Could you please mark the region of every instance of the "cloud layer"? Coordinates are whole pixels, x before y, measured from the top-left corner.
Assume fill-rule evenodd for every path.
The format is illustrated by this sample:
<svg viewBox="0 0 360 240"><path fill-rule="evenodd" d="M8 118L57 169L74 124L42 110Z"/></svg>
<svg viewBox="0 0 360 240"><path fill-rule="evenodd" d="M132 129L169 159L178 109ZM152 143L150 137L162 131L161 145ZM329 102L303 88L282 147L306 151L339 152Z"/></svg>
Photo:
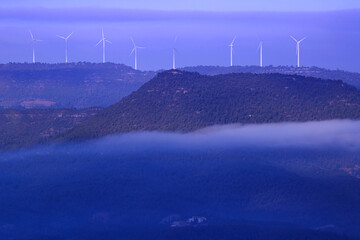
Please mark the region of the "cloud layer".
<svg viewBox="0 0 360 240"><path fill-rule="evenodd" d="M336 149L350 151L360 151L360 121L342 120L299 123L284 123L253 125L236 125L216 126L185 134L179 133L153 132L145 132L133 133L110 136L95 140L87 141L79 143L69 143L64 145L56 145L45 147L40 147L11 154L3 154L4 158L18 158L18 153L27 155L49 153L55 154L60 153L69 152L73 154L95 154L99 153L106 154L136 154L146 152L200 151L237 150L253 148L256 149L316 149L327 149L332 150Z"/></svg>
<svg viewBox="0 0 360 240"><path fill-rule="evenodd" d="M126 232L118 229L133 227L134 234L144 230L143 226L148 226L152 229L163 226L158 224L163 219L174 214L188 217L195 216L205 216L214 224L234 223L236 219L241 220L286 222L313 228L332 224L342 233L359 233L359 187L358 174L360 143L360 121L337 121L252 125L216 126L188 134L149 132L117 135L86 142L40 147L9 153L0 153L0 239L41 239L46 232L47 239L54 235L59 239L89 239L92 234L99 231L102 238L110 232L115 230L113 239L126 236ZM130 239L143 239L141 236Z"/></svg>
<svg viewBox="0 0 360 240"><path fill-rule="evenodd" d="M298 123L282 123L255 125L236 125L216 126L200 130L193 133L184 134L168 133L150 132L134 133L108 137L88 143L100 148L107 146L113 146L115 151L119 149L127 150L132 149L136 151L142 150L161 149L168 150L177 149L189 150L230 149L249 148L249 147L258 148L328 148L332 149L337 148L360 150L360 121L342 120L335 120L331 121L312 122Z"/></svg>

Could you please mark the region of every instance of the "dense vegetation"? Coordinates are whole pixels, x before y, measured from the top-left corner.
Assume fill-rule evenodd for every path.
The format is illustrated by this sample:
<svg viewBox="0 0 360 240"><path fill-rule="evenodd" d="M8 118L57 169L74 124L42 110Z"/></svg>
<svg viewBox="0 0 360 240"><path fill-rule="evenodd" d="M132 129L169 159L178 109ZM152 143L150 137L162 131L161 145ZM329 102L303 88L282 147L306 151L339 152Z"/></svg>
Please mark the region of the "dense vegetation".
<svg viewBox="0 0 360 240"><path fill-rule="evenodd" d="M70 108L103 107L108 106L118 101L123 97L138 89L144 83L154 76L154 72L146 72L136 71L131 68L124 65L107 63L105 64L80 63L72 64L6 64L0 65L0 108Z"/></svg>
<svg viewBox="0 0 360 240"><path fill-rule="evenodd" d="M136 71L130 67L120 64L107 63L103 64L86 63L80 62L81 63L61 64L25 64L20 63L0 64L0 108L67 108L106 107L117 102L137 89L153 77L156 73L149 71ZM314 67L309 68L307 67L300 68L288 67L264 67L262 68L254 66L249 67L245 66L223 67L205 66L183 68L184 70L207 75L215 75L241 72L248 73L270 73L293 74L320 78L325 79L340 80L360 88L360 74L337 70L330 70Z"/></svg>
<svg viewBox="0 0 360 240"><path fill-rule="evenodd" d="M167 71L158 74L155 78L145 84L137 91L124 98L118 103L111 106L92 118L78 125L65 136L69 139L95 137L124 132L152 130L167 131L179 131L183 132L192 131L212 125L240 123L267 123L287 121L306 121L349 118L350 119L360 119L360 91L355 88L340 81L332 81L294 75L268 74L256 74L242 73L212 76L207 76L194 73L179 71Z"/></svg>
<svg viewBox="0 0 360 240"><path fill-rule="evenodd" d="M314 67L303 67L299 68L295 67L281 66L274 67L272 66L261 67L255 66L235 66L231 67L209 66L197 66L195 67L189 67L183 68L183 70L193 72L197 72L201 74L208 75L214 75L234 73L255 73L259 74L270 73L277 73L291 75L298 75L319 78L324 79L337 80L341 80L360 89L360 75L359 73L343 71L344 70L331 70L322 68Z"/></svg>
<svg viewBox="0 0 360 240"><path fill-rule="evenodd" d="M69 109L36 109L22 110L12 109L0 110L0 150L30 146L49 138L65 132L72 128L76 125L94 115L102 109L98 108L92 108L81 110Z"/></svg>
<svg viewBox="0 0 360 240"><path fill-rule="evenodd" d="M0 155L0 239L144 239L148 240L223 239L275 240L284 239L348 239L342 233L352 236L360 236L360 180L342 169L360 165L359 151L338 149L305 149L294 147L290 149L265 149L260 145L254 148L231 148L205 147L203 142L195 151L180 147L170 151L167 141L158 135L153 135L158 145L152 146L150 138L145 142L141 136L109 138L102 141L46 148ZM170 228L172 222L163 221L174 215L184 220L194 216L201 216L207 219L206 225L189 227ZM326 231L338 232L340 235L324 232Z"/></svg>

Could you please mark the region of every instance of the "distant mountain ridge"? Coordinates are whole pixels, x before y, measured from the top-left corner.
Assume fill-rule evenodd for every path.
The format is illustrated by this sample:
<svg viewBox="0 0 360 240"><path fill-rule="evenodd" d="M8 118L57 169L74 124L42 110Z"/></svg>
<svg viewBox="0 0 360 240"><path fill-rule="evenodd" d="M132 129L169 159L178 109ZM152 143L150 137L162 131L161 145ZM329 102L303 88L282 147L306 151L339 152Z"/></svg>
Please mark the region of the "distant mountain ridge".
<svg viewBox="0 0 360 240"><path fill-rule="evenodd" d="M339 81L333 81L295 75L237 73L222 75L208 76L197 73L180 71L166 71L159 74L136 91L115 104L104 110L97 115L81 123L64 136L68 139L90 138L125 132L142 131L166 131L187 132L214 125L241 123L242 124L282 122L289 121L310 121L334 119L360 119L360 91L354 87Z"/></svg>
<svg viewBox="0 0 360 240"><path fill-rule="evenodd" d="M315 67L300 67L300 68L289 66L267 66L263 67L255 66L235 66L231 67L215 66L196 66L194 67L189 67L181 68L181 70L193 72L197 72L204 75L213 75L235 73L252 73L261 74L276 73L290 75L298 75L317 78L335 80L341 80L360 89L360 73L346 71L340 70L331 70L323 68Z"/></svg>
<svg viewBox="0 0 360 240"><path fill-rule="evenodd" d="M138 89L144 83L153 77L155 73L150 71L144 72L135 70L122 64L114 64L110 63L100 64L80 62L82 63L56 64L21 64L13 63L0 65L0 107L7 108L73 108L106 107L118 101L123 97Z"/></svg>
<svg viewBox="0 0 360 240"><path fill-rule="evenodd" d="M58 64L50 64L38 63L34 64L18 63L0 64L0 108L71 108L106 107L117 102L134 91L135 91L161 71L137 71L130 67L122 64L106 63L104 64L96 63L78 62L80 63ZM275 67L270 66L261 68L256 66L236 66L230 67L208 66L198 66L194 67L187 67L179 70L195 72L205 75L213 75L235 73L276 73L307 76L335 80L341 80L360 89L360 74L338 70L330 70L314 67L305 67L299 68L283 66Z"/></svg>

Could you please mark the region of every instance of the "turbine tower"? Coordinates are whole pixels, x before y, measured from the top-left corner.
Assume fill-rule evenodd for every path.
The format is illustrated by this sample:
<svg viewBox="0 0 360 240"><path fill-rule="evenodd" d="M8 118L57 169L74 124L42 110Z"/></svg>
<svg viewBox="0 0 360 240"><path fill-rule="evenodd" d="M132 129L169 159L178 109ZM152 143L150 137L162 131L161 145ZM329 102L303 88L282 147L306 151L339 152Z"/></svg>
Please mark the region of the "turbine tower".
<svg viewBox="0 0 360 240"><path fill-rule="evenodd" d="M177 37L175 37L174 44L172 51L173 55L172 64L172 69L175 70L176 68L176 58L174 57L176 57L175 53L176 55L177 49L175 48L176 40L177 42Z"/></svg>
<svg viewBox="0 0 360 240"><path fill-rule="evenodd" d="M56 36L64 40L65 42L65 63L68 63L68 40L71 36L73 33L73 32L70 34L66 37L65 37L58 35Z"/></svg>
<svg viewBox="0 0 360 240"><path fill-rule="evenodd" d="M235 36L232 41L230 45L229 44L230 50L230 66L233 66L233 49L234 43L236 39L236 36Z"/></svg>
<svg viewBox="0 0 360 240"><path fill-rule="evenodd" d="M36 42L42 42L42 40L35 39L30 29L29 32L31 37L33 48L33 63L37 62L36 61L35 58L35 46Z"/></svg>
<svg viewBox="0 0 360 240"><path fill-rule="evenodd" d="M296 45L297 62L297 66L299 69L300 65L300 43L306 39L306 37L300 40L299 41L292 36L290 36L296 43L297 47Z"/></svg>
<svg viewBox="0 0 360 240"><path fill-rule="evenodd" d="M103 45L103 63L107 62L106 61L105 54L106 50L105 52L106 48L105 50L106 46L106 42L112 44L109 40L106 39L104 35L104 31L102 27L102 36L101 40L95 45L98 46L102 41Z"/></svg>
<svg viewBox="0 0 360 240"><path fill-rule="evenodd" d="M263 43L261 40L258 48L258 49L260 53L260 67L263 67Z"/></svg>
<svg viewBox="0 0 360 240"><path fill-rule="evenodd" d="M138 49L142 49L145 47L140 47L136 45L132 37L131 40L133 44L134 47L133 48L129 56L131 56L134 52L135 58L135 60L134 69L137 70L137 51Z"/></svg>

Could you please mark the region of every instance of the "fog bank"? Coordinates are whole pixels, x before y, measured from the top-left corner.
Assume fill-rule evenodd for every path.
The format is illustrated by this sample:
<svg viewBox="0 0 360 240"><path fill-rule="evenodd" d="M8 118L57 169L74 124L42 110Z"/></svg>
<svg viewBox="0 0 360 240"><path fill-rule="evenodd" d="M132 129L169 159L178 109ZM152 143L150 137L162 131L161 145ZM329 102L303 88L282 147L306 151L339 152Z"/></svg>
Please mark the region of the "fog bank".
<svg viewBox="0 0 360 240"><path fill-rule="evenodd" d="M14 153L1 155L8 157L12 156L16 157L17 153L28 154L67 152L75 154L114 153L168 152L175 151L239 150L252 148L257 149L293 148L304 149L328 149L351 150L360 150L360 121L344 120L297 123L282 123L250 125L236 125L215 126L207 128L191 133L147 132L139 132L115 135L93 140L81 142L37 147L20 151Z"/></svg>

